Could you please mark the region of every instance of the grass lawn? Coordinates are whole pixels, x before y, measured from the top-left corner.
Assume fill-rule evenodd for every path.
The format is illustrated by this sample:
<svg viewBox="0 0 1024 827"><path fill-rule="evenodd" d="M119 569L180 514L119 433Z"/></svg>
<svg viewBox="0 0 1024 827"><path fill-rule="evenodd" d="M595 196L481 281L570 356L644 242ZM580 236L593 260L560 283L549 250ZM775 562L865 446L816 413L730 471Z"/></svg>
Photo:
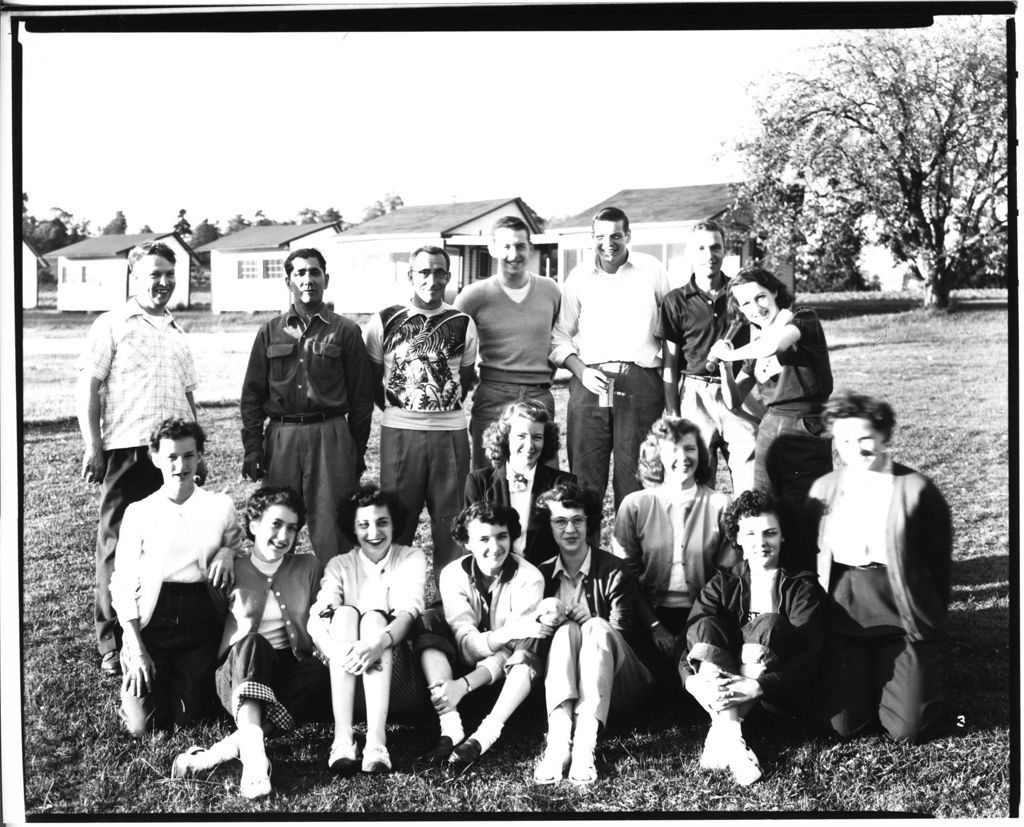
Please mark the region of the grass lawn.
<svg viewBox="0 0 1024 827"><path fill-rule="evenodd" d="M276 795L256 804L238 796L239 764L228 764L194 781L170 782L172 756L193 743L207 744L231 730L226 720L175 735L165 742L134 742L118 722L116 685L100 680L92 632L93 549L97 490L80 481L81 446L72 399L74 360L91 317L25 313L23 623L25 799L28 816L46 820L71 814L194 813L463 813L766 812L915 813L945 817L1006 816L1016 812L1017 781L1011 782L1011 725L1016 702L1010 650L1009 484L1007 310L966 307L947 316L916 312L849 316L825 322L837 388L865 389L888 398L897 411L894 457L932 476L949 501L954 513L955 540L947 699L948 733L923 747L899 746L874 733L842 744L802 730L752 727L749 742L761 758L766 778L749 789L736 789L727 776L702 773L696 767L705 727L671 704L656 705L644 721L613 726L598 745L599 782L590 788L533 786L532 767L542 748L542 722L527 717L508 727L498 747L466 775L452 779L416 766L413 759L434 742L431 725L395 724L388 732L395 774L338 781L325 770L331 729L312 725L268 744ZM209 441L210 489L228 492L238 504L253 486L241 480L237 395L250 344L261 316L220 316L184 313L203 386L198 393ZM368 476L378 474L375 426L368 459ZM563 425L567 392L560 387L555 397ZM422 547L431 548L424 519L419 534Z"/></svg>

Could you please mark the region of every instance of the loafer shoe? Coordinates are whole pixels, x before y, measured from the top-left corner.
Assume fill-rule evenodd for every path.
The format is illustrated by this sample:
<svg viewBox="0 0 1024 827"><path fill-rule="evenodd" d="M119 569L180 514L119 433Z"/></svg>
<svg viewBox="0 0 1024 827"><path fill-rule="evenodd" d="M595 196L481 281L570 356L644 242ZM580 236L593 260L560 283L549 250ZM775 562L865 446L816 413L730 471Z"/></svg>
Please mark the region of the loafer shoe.
<svg viewBox="0 0 1024 827"><path fill-rule="evenodd" d="M255 772L247 774L244 766L240 783L240 794L247 799L252 800L268 796L272 791L270 778L271 774L271 763L268 758L264 773Z"/></svg>
<svg viewBox="0 0 1024 827"><path fill-rule="evenodd" d="M452 753L449 757L449 763L457 767L467 767L479 759L483 751L480 743L471 736L455 747Z"/></svg>
<svg viewBox="0 0 1024 827"><path fill-rule="evenodd" d="M194 762L195 757L202 753L206 753L206 749L198 746L192 746L185 751L177 755L173 761L171 769L171 779L184 779L193 776L197 771Z"/></svg>
<svg viewBox="0 0 1024 827"><path fill-rule="evenodd" d="M574 749L572 755L568 776L569 780L576 784L582 785L594 783L598 777L593 750L578 750Z"/></svg>
<svg viewBox="0 0 1024 827"><path fill-rule="evenodd" d="M744 786L748 786L754 783L762 777L763 772L756 755L746 744L744 739L740 737L728 745L728 766L732 773L737 784Z"/></svg>
<svg viewBox="0 0 1024 827"><path fill-rule="evenodd" d="M106 677L110 677L114 678L121 677L122 671L119 652L112 650L103 654L100 666L101 673Z"/></svg>
<svg viewBox="0 0 1024 827"><path fill-rule="evenodd" d="M358 749L354 741L345 743L336 743L332 745L328 761L328 768L330 772L339 775L347 775L352 774L360 768L360 761Z"/></svg>
<svg viewBox="0 0 1024 827"><path fill-rule="evenodd" d="M455 746L452 738L445 736L441 736L436 745L421 757L423 761L436 764L446 762L453 753Z"/></svg>
<svg viewBox="0 0 1024 827"><path fill-rule="evenodd" d="M539 785L548 785L555 784L563 779L570 764L570 752L568 744L554 746L548 745L534 771L534 782Z"/></svg>
<svg viewBox="0 0 1024 827"><path fill-rule="evenodd" d="M389 754L387 749L384 745L378 744L374 744L366 747L364 751L362 762L362 772L370 774L381 774L390 772L392 768Z"/></svg>

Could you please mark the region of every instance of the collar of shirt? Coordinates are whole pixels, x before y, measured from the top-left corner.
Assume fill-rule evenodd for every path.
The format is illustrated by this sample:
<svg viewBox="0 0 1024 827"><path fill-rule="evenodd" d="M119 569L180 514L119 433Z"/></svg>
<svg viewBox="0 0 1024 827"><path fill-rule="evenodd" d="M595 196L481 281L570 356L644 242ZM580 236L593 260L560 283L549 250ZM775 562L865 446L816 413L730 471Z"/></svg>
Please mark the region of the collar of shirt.
<svg viewBox="0 0 1024 827"><path fill-rule="evenodd" d="M271 576L275 574L281 566L285 558L282 557L273 562L269 562L262 560L253 554L250 559L252 564L256 570L267 576Z"/></svg>
<svg viewBox="0 0 1024 827"><path fill-rule="evenodd" d="M516 493L513 488L515 480L517 476L524 478L526 481L525 491L532 491L536 470L536 465L528 469L524 472L520 472L513 469L511 465L506 464L506 472L510 493Z"/></svg>
<svg viewBox="0 0 1024 827"><path fill-rule="evenodd" d="M730 279L722 273L722 285L719 290L705 291L698 287L696 283L695 276L691 274L689 281L683 287L683 292L685 297L689 298L695 295L700 295L715 301L727 293L728 286Z"/></svg>
<svg viewBox="0 0 1024 827"><path fill-rule="evenodd" d="M177 326L176 321L170 311L165 308L160 315L148 314L138 301L137 297L133 296L122 306L123 318L126 319L136 316L140 316L149 323L155 326L166 325Z"/></svg>
<svg viewBox="0 0 1024 827"><path fill-rule="evenodd" d="M622 263L614 273L608 272L602 268L598 252L595 250L593 256L593 273L611 277L616 276L635 266L630 259L632 252L631 250L628 251L626 260Z"/></svg>
<svg viewBox="0 0 1024 827"><path fill-rule="evenodd" d="M490 589L494 589L499 583L509 583L515 575L518 568L518 564L514 555L510 552L506 558L498 575L491 584ZM476 563L475 558L469 553L462 564L467 575L476 583L481 594L485 594L487 590L479 588L484 579L483 575Z"/></svg>
<svg viewBox="0 0 1024 827"><path fill-rule="evenodd" d="M556 557L552 575L557 578L563 576L567 579L575 583L587 575L591 567L591 561L592 551L588 545L587 552L575 577L569 574L568 570L565 568L561 554Z"/></svg>
<svg viewBox="0 0 1024 827"><path fill-rule="evenodd" d="M298 321L305 324L305 318L295 307L292 303L284 314L288 323ZM312 322L314 318L318 318L325 324L329 322L330 311L325 303L320 310L310 316L308 321Z"/></svg>
<svg viewBox="0 0 1024 827"><path fill-rule="evenodd" d="M392 545L388 550L384 557L378 562L373 562L364 552L361 547L356 551L359 560L365 572L369 575L378 578L382 575L384 571L391 559L394 546Z"/></svg>
<svg viewBox="0 0 1024 827"><path fill-rule="evenodd" d="M417 315L421 315L428 318L453 309L453 306L444 302L437 308L430 310L418 307L411 302L406 302L406 307L409 317Z"/></svg>

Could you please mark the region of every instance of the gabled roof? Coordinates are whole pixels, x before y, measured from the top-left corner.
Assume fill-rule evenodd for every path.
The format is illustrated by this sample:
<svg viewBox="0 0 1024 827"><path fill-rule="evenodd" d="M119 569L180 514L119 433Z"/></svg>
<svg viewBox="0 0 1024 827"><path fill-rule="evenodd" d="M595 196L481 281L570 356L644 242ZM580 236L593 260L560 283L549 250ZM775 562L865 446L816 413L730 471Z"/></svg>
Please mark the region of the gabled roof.
<svg viewBox="0 0 1024 827"><path fill-rule="evenodd" d="M499 199L415 206L404 206L386 214L366 221L347 230L345 236L360 235L434 233L451 236L461 226L482 216L495 211L504 206L514 204L520 209L532 233L540 233L541 229L536 213L518 197Z"/></svg>
<svg viewBox="0 0 1024 827"><path fill-rule="evenodd" d="M721 214L733 204L735 184L729 183L657 188L625 189L574 216L556 222L548 227L548 231L581 227L589 228L594 214L604 207L613 206L620 208L628 217L631 224L692 221L712 218Z"/></svg>
<svg viewBox="0 0 1024 827"><path fill-rule="evenodd" d="M240 230L198 247L195 252L221 251L222 252L282 248L295 240L333 226L340 231L340 222L323 222L325 223L254 226Z"/></svg>
<svg viewBox="0 0 1024 827"><path fill-rule="evenodd" d="M127 254L134 246L145 241L160 239L173 236L181 240L174 232L164 232L162 233L145 233L129 235L103 235L95 237L91 237L59 249L48 252L45 257L51 260L55 260L59 257L92 259L120 257ZM181 243L188 249L188 244Z"/></svg>

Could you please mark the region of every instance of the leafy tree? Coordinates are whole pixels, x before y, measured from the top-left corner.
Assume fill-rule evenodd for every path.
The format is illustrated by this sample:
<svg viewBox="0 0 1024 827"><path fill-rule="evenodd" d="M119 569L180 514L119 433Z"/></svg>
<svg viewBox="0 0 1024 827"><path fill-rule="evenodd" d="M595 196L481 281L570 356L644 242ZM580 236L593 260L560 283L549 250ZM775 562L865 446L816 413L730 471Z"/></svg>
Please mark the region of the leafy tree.
<svg viewBox="0 0 1024 827"><path fill-rule="evenodd" d="M745 158L746 182L739 197L754 209L754 223L769 253L795 260L800 272L822 264L846 272L869 233L891 250L896 260L909 263L926 283L925 304L946 307L952 287L993 278L1005 284L1007 237L1007 105L1005 23L975 18L936 24L927 30L882 30L852 34L827 48L806 73L779 75L755 95L761 133L737 146Z"/></svg>
<svg viewBox="0 0 1024 827"><path fill-rule="evenodd" d="M186 209L180 209L178 213L178 220L172 229L181 237L187 240L192 234L192 228L190 223L186 217Z"/></svg>
<svg viewBox="0 0 1024 827"><path fill-rule="evenodd" d="M192 233L192 246L197 248L220 238L222 234L216 222L211 225L205 217L195 228Z"/></svg>
<svg viewBox="0 0 1024 827"><path fill-rule="evenodd" d="M147 223L139 229L139 233L152 233L154 232L151 227Z"/></svg>
<svg viewBox="0 0 1024 827"><path fill-rule="evenodd" d="M228 220L227 232L230 234L247 228L251 226L251 222L245 218L240 213Z"/></svg>
<svg viewBox="0 0 1024 827"><path fill-rule="evenodd" d="M272 226L278 223L266 217L262 210L257 210L254 217L253 225L258 226Z"/></svg>
<svg viewBox="0 0 1024 827"><path fill-rule="evenodd" d="M126 234L127 228L127 222L123 211L118 210L116 215L102 230L102 235L122 235Z"/></svg>
<svg viewBox="0 0 1024 827"><path fill-rule="evenodd" d="M403 206L404 202L400 195L393 192L389 192L381 199L376 201L364 209L362 219L365 221L384 215L397 209Z"/></svg>
<svg viewBox="0 0 1024 827"><path fill-rule="evenodd" d="M329 207L326 211L320 212L312 208L307 207L297 213L301 224L330 223L343 221L342 216L334 207Z"/></svg>

